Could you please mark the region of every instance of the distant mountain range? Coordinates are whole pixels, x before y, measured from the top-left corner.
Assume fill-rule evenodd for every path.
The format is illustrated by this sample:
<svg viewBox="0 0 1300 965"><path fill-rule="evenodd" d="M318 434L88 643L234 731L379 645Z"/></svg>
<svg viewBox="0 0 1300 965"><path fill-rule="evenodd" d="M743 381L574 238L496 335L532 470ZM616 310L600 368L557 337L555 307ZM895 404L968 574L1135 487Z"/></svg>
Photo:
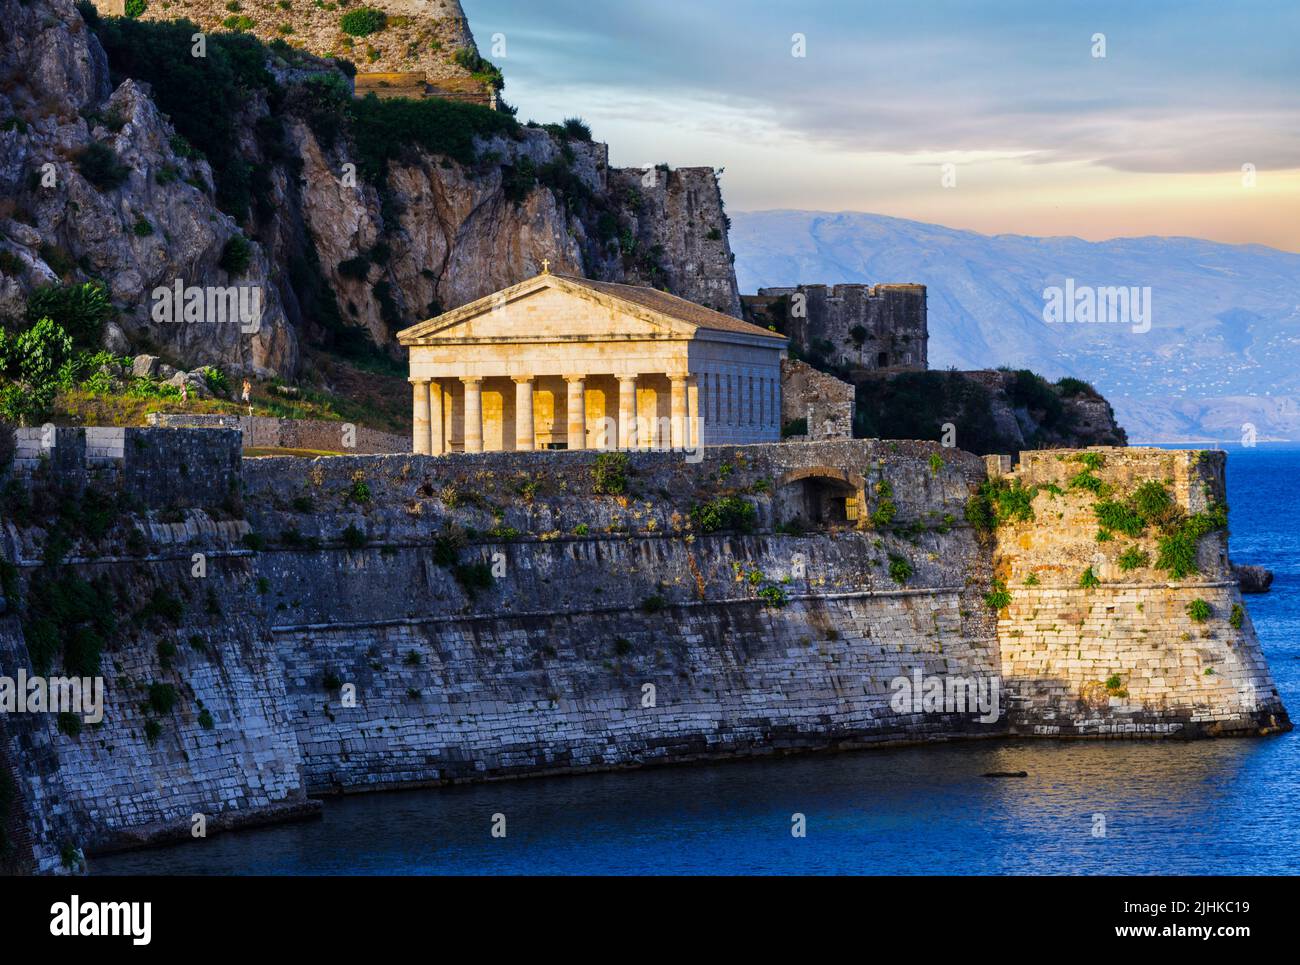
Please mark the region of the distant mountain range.
<svg viewBox="0 0 1300 965"><path fill-rule="evenodd" d="M1111 401L1132 442L1241 441L1245 423L1254 425L1259 441L1300 439L1300 255L1256 245L1231 245L1184 237L1141 237L1092 242L1070 237L993 236L867 213L779 210L732 213L731 241L741 293L776 285L853 282L918 282L928 286L931 368L1030 368L1053 379L1069 374L1090 381ZM1150 288L1150 327L1143 333L1143 323L1049 323L1044 321L1045 289L1081 290L1085 288Z"/></svg>

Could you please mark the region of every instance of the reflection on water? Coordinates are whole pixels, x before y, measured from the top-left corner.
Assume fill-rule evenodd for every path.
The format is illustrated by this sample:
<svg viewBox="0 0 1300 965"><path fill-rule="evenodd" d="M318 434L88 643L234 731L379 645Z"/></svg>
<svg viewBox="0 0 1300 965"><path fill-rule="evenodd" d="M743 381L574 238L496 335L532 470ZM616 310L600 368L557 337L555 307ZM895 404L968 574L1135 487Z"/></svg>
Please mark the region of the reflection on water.
<svg viewBox="0 0 1300 965"><path fill-rule="evenodd" d="M411 791L328 800L323 821L219 836L207 841L93 861L97 873L412 873L888 873L1013 874L1300 873L1300 837L1294 819L1300 797L1284 763L1296 742L1288 737L1189 743L1034 742L954 744ZM980 776L990 770L1027 770L1027 779L995 779ZM791 837L791 815L807 815L807 838ZM507 837L491 837L492 815L506 815ZM1105 815L1106 837L1093 837L1094 814Z"/></svg>
<svg viewBox="0 0 1300 965"><path fill-rule="evenodd" d="M94 873L413 874L564 873L1199 874L1300 874L1300 789L1296 753L1300 738L1294 733L1276 737L1192 742L980 742L727 763L328 799L320 822L220 835L211 840L93 860ZM1258 449L1229 455L1233 558L1267 566L1277 572L1273 593L1248 602L1275 679L1293 716L1300 710L1300 518L1280 509L1300 504L1300 450ZM807 817L807 838L791 837L791 816L799 812ZM506 838L490 836L495 813L506 815ZM1022 771L1027 779L991 779L984 771ZM1095 814L1105 815L1105 837L1093 837Z"/></svg>

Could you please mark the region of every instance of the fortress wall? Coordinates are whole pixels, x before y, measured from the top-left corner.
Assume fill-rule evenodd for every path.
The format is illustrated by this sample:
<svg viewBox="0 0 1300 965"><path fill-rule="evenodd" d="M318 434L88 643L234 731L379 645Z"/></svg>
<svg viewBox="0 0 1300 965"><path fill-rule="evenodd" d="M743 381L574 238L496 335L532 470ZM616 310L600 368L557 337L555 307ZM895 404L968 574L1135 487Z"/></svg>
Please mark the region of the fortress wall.
<svg viewBox="0 0 1300 965"><path fill-rule="evenodd" d="M104 724L64 735L51 715L14 715L3 721L3 755L22 786L7 819L35 869L57 871L67 842L95 852L188 835L193 813L207 814L210 829L313 813L307 794L916 740L1019 734L1070 736L1203 736L1289 727L1246 613L1235 628L1224 533L1209 533L1198 546L1200 574L1176 582L1151 569L1119 573L1113 560L1130 543L1155 549L1155 534L1097 542L1091 500L1068 486L1081 467L1073 453L1023 453L1020 468L921 442L842 441L709 448L697 464L676 453L631 453L623 493L595 493L593 471L611 459L584 451L242 460L202 492L239 491L241 509L128 511L101 540L75 539L61 572L106 579L120 620L102 659L108 702ZM1165 480L1183 510L1204 511L1224 495L1221 454L1104 449L1099 476L1121 497L1145 479ZM998 682L1002 715L986 723L976 708L894 706L892 682L916 676ZM967 498L991 473L1039 487L1033 517L982 535L963 520ZM4 520L0 549L17 566L25 589L53 575L43 569L44 529ZM752 532L702 532L690 509L732 496L757 507ZM31 666L18 593L0 617L0 674ZM847 493L875 523L792 526L809 508L843 508ZM171 683L179 698L173 711L148 710L150 683ZM984 600L996 576L1009 587L1010 605L995 613ZM1212 618L1195 625L1185 611L1192 598L1209 602ZM232 433L194 429L222 454ZM1078 574L1092 564L1102 585L1081 589ZM159 643L176 645L166 669Z"/></svg>
<svg viewBox="0 0 1300 965"><path fill-rule="evenodd" d="M121 634L103 652L104 707L102 723L84 723L76 735L62 732L53 713L6 715L6 752L21 763L22 793L28 816L28 842L35 870L50 872L62 869L61 849L69 842L91 854L160 840L189 838L194 814L205 815L208 831L315 813L320 805L306 799L300 773L300 752L289 721L283 685L249 557L213 557L206 579L193 579L189 553L177 559L136 564L114 563L66 567L88 582L105 579L112 587ZM33 674L33 663L18 619L0 620L0 673L15 677L20 667ZM177 695L175 706L166 713L150 705L150 686L169 683ZM160 597L175 599L182 607L175 619L149 611ZM23 567L28 581L54 578L39 569ZM159 645L174 645L175 654L164 660ZM149 720L158 724L156 737L146 730Z"/></svg>
<svg viewBox="0 0 1300 965"><path fill-rule="evenodd" d="M1098 542L1097 496L1068 484L1084 467L1071 452L1026 452L1012 478L1024 485L1057 485L1063 493L1039 492L1033 499L1034 519L1003 527L999 535L994 567L1013 597L998 623L1003 672L1012 698L1011 721L1014 732L1087 736L1216 734L1281 730L1290 726L1229 566L1226 533L1219 529L1200 539L1196 573L1179 580L1150 565L1124 571L1117 560L1130 547L1148 553L1151 564L1159 560L1159 534L1152 525L1137 539L1115 532L1110 539ZM1092 450L1106 460L1094 474L1110 487L1109 499L1122 499L1144 481L1162 482L1185 513L1204 512L1225 498L1223 452L1114 448ZM1201 623L1189 616L1188 607L1198 599L1210 604L1211 616ZM1081 576L1090 567L1101 585L1080 587ZM1235 607L1240 607L1240 627L1231 625ZM1025 586L1032 573L1039 585Z"/></svg>
<svg viewBox="0 0 1300 965"><path fill-rule="evenodd" d="M959 593L940 592L836 599L803 598L777 610L755 601L695 605L673 604L657 612L593 610L286 631L277 634L308 784L313 791L341 791L814 749L1004 733L1004 722L980 723L970 714L898 714L891 710L889 681L919 668L924 674L996 674L996 642L963 636ZM348 707L322 683L327 673L356 686L356 706Z"/></svg>
<svg viewBox="0 0 1300 965"><path fill-rule="evenodd" d="M294 419L260 416L219 415L197 413L150 413L147 418L150 426L164 428L226 428L239 430L244 448L275 448L302 449L329 452L352 451L359 454L398 453L410 451L410 436L387 433L364 426L336 421Z"/></svg>
<svg viewBox="0 0 1300 965"><path fill-rule="evenodd" d="M996 676L993 618L978 603L988 566L970 529L942 522L960 513L971 481L983 471L979 459L959 453L937 472L928 462L933 446L860 443L730 447L709 450L699 466L671 453L633 453L626 497L592 494L593 452L322 460L296 468L286 460L249 460L247 467L249 517L259 532L313 526L323 548L277 547L261 553L259 567L273 585L275 634L311 789L328 791L868 743L1002 732L1003 723L977 723L972 714L899 714L890 709L890 680L913 673ZM825 464L892 479L899 519L920 524L910 536L849 529L794 537L770 532L787 496L786 473ZM759 532L747 535L691 531L690 504L737 491L759 506ZM470 593L435 556L431 538L451 526L476 531L461 559L498 567L491 586ZM373 543L348 552L326 545L345 523L367 531ZM285 511L291 478L314 494L309 516ZM363 477L372 500L362 507L337 495ZM914 572L902 585L889 576L890 556L909 559ZM776 589L789 602L768 606L761 595ZM356 706L344 706L342 685L356 687ZM645 684L655 687L655 706L641 707ZM526 500L518 491L523 482L535 486Z"/></svg>
<svg viewBox="0 0 1300 965"><path fill-rule="evenodd" d="M819 284L760 289L756 295L742 298L750 319L758 324L776 323L802 353L823 357L829 364L847 366L855 375L871 371L924 371L928 366L928 331L926 290L923 284L887 284L871 285L846 283L830 286ZM854 336L854 330L860 326L861 343ZM796 308L795 298L802 298L802 308Z"/></svg>

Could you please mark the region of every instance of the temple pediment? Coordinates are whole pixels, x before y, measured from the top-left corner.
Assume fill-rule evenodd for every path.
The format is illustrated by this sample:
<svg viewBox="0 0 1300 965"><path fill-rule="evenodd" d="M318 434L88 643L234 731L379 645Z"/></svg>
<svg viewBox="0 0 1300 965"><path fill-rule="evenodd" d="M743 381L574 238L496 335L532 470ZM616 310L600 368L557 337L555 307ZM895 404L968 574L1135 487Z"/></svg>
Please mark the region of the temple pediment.
<svg viewBox="0 0 1300 965"><path fill-rule="evenodd" d="M546 273L403 330L397 336L399 343L410 346L471 342L572 342L694 339L700 332L764 339L783 346L784 337L654 289L598 282Z"/></svg>

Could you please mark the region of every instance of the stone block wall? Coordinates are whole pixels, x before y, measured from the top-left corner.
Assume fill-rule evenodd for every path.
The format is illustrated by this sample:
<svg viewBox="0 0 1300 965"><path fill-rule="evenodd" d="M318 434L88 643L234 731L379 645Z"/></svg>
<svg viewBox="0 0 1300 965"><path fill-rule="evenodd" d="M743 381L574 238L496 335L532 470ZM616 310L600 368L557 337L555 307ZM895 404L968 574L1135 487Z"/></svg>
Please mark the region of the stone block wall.
<svg viewBox="0 0 1300 965"><path fill-rule="evenodd" d="M1230 568L1225 530L1212 531L1198 542L1197 572L1175 580L1154 565L1160 561L1160 531L1153 525L1136 538L1115 531L1099 541L1100 524L1094 508L1099 499L1122 500L1150 480L1164 485L1183 514L1204 513L1225 499L1224 452L1129 448L1087 449L1105 463L1090 472L1107 488L1100 496L1071 482L1085 469L1078 452L1046 450L1022 454L1020 466L1006 478L1025 487L1040 487L1033 498L1033 517L1000 528L994 568L1012 596L998 623L1003 671L1012 701L1011 723L1016 732L1094 736L1260 732L1290 727ZM1118 561L1127 550L1145 554L1145 564L1126 569ZM1193 602L1209 604L1209 618L1199 621L1190 614ZM1083 586L1085 571L1096 577L1097 585Z"/></svg>
<svg viewBox="0 0 1300 965"><path fill-rule="evenodd" d="M806 421L807 433L798 434L803 438L815 440L852 438L853 432L853 419L855 400L855 389L853 385L822 372L802 361L781 359L781 423L783 428L800 418Z"/></svg>
<svg viewBox="0 0 1300 965"><path fill-rule="evenodd" d="M217 548L204 541L209 570L204 579L194 579L190 549L177 546L134 562L115 561L71 567L85 581L107 580L119 604L113 608L124 633L103 654L100 671L104 688L103 722L83 724L78 734L64 731L53 713L6 714L3 733L5 757L21 762L19 786L26 827L16 859L45 874L64 870L63 850L70 845L90 855L163 840L189 840L195 816L203 815L209 833L236 826L314 814L319 806L305 798L300 753L288 716L282 676L277 666L249 553ZM11 677L34 668L19 619L0 617L0 672ZM5 547L27 582L48 578L39 560L24 559L12 545ZM176 705L165 712L151 705L151 688L161 684L175 689ZM175 619L150 614L160 597L174 599L181 609ZM164 659L163 646L175 649Z"/></svg>
<svg viewBox="0 0 1300 965"><path fill-rule="evenodd" d="M354 452L360 454L397 453L410 451L410 436L387 433L364 426L324 420L302 420L270 417L173 413L149 413L148 422L152 427L224 428L240 430L243 448L280 448L313 450L323 452Z"/></svg>
<svg viewBox="0 0 1300 965"><path fill-rule="evenodd" d="M240 434L229 429L62 427L16 429L17 453L12 467L14 478L25 486L40 485L47 479L80 490L93 481L117 486L149 508L179 508L191 506L220 506L238 494L241 461Z"/></svg>
<svg viewBox="0 0 1300 965"><path fill-rule="evenodd" d="M928 327L925 285L913 284L882 284L873 286L847 283L831 286L821 285L763 288L754 296L744 296L745 316L758 325L772 325L791 338L792 345L803 357L820 359L824 364L848 370L854 377L874 372L925 371L928 366Z"/></svg>
<svg viewBox="0 0 1300 965"><path fill-rule="evenodd" d="M1229 573L1223 532L1201 539L1197 575L1174 581L1154 569L1118 570L1115 556L1130 545L1158 550L1156 534L1096 541L1095 495L1072 485L1083 466L1077 452L1023 452L1019 467L922 442L851 440L708 448L699 464L672 453L630 453L623 486L597 493L595 482L623 459L590 451L239 460L234 431L154 429L145 438L192 431L194 446L212 440L214 486L194 490L205 497L238 486L243 511L138 508L97 541L78 539L64 559L81 578L107 581L122 628L102 658L108 697L105 722L70 736L48 715L16 715L0 722L1 760L20 781L19 805L7 816L27 867L57 872L67 843L94 852L187 836L194 813L207 815L209 830L313 813L305 795L813 749L985 736L1179 737L1270 732L1290 726ZM1223 497L1222 454L1117 449L1092 452L1096 475L1117 499L1149 479L1164 483L1183 514L1211 510ZM996 683L1002 699L988 721L973 707L899 705L892 699L899 678ZM1032 490L1033 517L983 533L964 520L968 498L990 476ZM44 529L8 523L0 532L0 553L17 565L24 587L43 577ZM30 666L20 600L0 620L0 673ZM755 507L748 530L706 531L700 509L742 502ZM175 687L174 709L149 709L151 683ZM995 611L986 595L1002 585L1011 598ZM1207 621L1189 618L1193 599L1210 605ZM1091 565L1099 585L1079 586L1079 572Z"/></svg>

